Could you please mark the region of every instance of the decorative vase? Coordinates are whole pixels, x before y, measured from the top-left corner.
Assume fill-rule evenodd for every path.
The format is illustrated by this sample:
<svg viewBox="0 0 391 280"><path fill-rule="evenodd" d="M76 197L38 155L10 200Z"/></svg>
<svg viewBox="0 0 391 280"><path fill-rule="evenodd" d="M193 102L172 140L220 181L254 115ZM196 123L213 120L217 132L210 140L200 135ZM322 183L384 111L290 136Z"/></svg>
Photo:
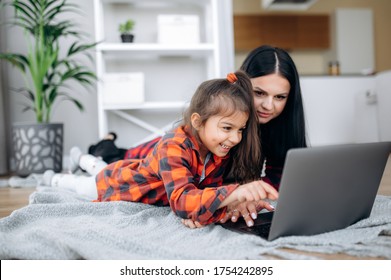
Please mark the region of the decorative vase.
<svg viewBox="0 0 391 280"><path fill-rule="evenodd" d="M33 173L42 173L45 171L50 169L57 173L62 171L63 145L63 124L57 123L34 124L22 123L15 124L13 126L13 132L12 137L14 150L15 168L16 174L22 177L25 177Z"/></svg>

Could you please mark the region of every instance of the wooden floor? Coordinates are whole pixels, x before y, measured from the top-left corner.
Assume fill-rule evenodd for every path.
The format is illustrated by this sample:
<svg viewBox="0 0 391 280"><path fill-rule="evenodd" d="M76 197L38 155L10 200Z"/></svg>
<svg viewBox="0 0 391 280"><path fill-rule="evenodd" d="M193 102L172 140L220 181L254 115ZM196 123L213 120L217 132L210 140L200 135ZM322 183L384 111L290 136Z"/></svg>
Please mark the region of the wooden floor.
<svg viewBox="0 0 391 280"><path fill-rule="evenodd" d="M31 193L35 191L35 188L16 188L4 187L0 189L0 218L5 217L11 214L11 212L28 204L29 196ZM387 163L380 186L378 194L389 196L391 196L391 156L390 156ZM357 258L348 255L340 254L333 254L329 255L325 254L304 253L303 254L320 257L326 259L355 259ZM291 250L287 249L287 251L293 251ZM368 259L374 259L372 258L365 258ZM6 177L0 177L1 179ZM297 251L294 252L297 253Z"/></svg>
<svg viewBox="0 0 391 280"><path fill-rule="evenodd" d="M36 188L0 188L0 217L5 217L9 215L15 210L22 207L27 205L28 203L29 195L36 190L34 189Z"/></svg>

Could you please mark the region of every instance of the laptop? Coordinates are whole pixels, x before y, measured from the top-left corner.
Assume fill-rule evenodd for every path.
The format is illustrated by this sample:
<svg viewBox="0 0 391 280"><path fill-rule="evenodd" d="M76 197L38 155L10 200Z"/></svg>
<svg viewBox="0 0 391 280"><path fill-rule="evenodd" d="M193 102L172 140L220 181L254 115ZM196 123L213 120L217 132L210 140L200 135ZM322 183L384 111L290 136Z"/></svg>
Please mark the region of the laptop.
<svg viewBox="0 0 391 280"><path fill-rule="evenodd" d="M377 143L369 143L334 145L319 147L291 149L287 153L280 185L279 196L275 211L258 214L253 227L247 227L242 217L235 223L229 221L221 226L239 232L258 235L270 241L282 236L301 235L312 235L341 229L353 224L369 216L373 206L387 161L391 151L391 142L379 142Z"/></svg>

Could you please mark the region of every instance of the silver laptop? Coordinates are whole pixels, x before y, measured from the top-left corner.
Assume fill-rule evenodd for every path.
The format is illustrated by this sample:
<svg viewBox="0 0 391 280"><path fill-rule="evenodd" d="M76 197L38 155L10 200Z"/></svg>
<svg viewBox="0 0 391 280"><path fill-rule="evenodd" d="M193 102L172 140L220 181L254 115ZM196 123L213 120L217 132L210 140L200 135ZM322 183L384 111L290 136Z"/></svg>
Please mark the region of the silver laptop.
<svg viewBox="0 0 391 280"><path fill-rule="evenodd" d="M248 227L241 217L236 223L228 222L222 225L223 227L240 232L255 234L270 240L283 236L298 235L312 235L344 228L362 219L369 217L391 149L391 142L380 142L378 143L365 143L294 149L288 151L284 167L280 186L279 197L275 212L260 213L253 227Z"/></svg>

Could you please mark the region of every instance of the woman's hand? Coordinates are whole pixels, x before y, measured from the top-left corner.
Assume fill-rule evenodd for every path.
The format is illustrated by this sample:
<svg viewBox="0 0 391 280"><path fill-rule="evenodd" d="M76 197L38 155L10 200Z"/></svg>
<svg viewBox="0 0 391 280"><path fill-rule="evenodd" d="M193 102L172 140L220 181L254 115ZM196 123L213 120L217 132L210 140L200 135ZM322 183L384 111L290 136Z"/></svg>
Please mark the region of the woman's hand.
<svg viewBox="0 0 391 280"><path fill-rule="evenodd" d="M219 221L222 223L226 223L230 218L232 222L236 222L239 218L242 215L248 227L249 226L250 227L254 225L254 221L257 217L258 212L263 209L267 209L269 211L274 211L274 208L269 202L261 200L262 201L252 202L244 202L236 204L229 205L227 209L227 213L224 218Z"/></svg>

